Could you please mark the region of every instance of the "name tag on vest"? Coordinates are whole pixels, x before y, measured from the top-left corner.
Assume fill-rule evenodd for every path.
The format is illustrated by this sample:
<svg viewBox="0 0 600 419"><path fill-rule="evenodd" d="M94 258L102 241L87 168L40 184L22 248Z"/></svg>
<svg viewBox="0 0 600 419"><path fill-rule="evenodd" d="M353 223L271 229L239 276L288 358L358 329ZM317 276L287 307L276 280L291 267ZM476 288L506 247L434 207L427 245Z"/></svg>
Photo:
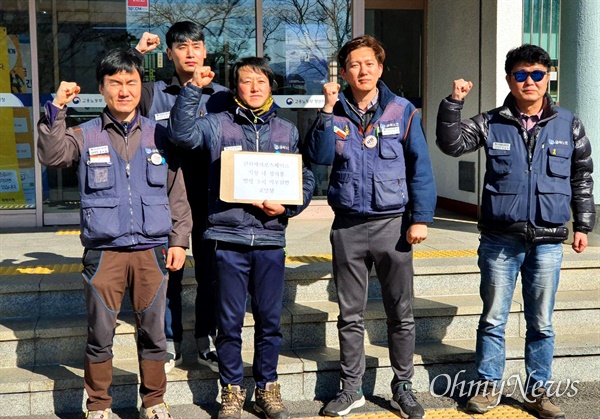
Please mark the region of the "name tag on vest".
<svg viewBox="0 0 600 419"><path fill-rule="evenodd" d="M394 123L390 124L386 124L388 125L381 124L381 131L382 135L396 135L400 134L400 128L398 123Z"/></svg>
<svg viewBox="0 0 600 419"><path fill-rule="evenodd" d="M166 112L158 113L154 115L156 121L163 120L164 120L168 119L170 115L170 111L168 111Z"/></svg>
<svg viewBox="0 0 600 419"><path fill-rule="evenodd" d="M99 155L109 154L109 150L108 146L99 146L97 147L90 147L89 150L89 154L90 156Z"/></svg>
<svg viewBox="0 0 600 419"><path fill-rule="evenodd" d="M497 150L510 150L512 144L508 143L493 142L492 147L492 149Z"/></svg>

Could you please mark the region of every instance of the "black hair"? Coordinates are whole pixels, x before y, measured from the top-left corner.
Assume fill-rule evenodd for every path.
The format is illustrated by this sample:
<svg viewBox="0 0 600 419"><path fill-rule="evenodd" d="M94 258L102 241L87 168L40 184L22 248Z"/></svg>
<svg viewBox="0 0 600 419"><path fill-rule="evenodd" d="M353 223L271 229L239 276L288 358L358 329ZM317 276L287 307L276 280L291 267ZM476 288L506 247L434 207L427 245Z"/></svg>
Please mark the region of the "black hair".
<svg viewBox="0 0 600 419"><path fill-rule="evenodd" d="M174 42L175 43L183 43L190 39L193 42L200 41L204 42L204 34L200 25L190 21L181 21L177 22L170 27L166 34L166 39L167 47L171 49Z"/></svg>
<svg viewBox="0 0 600 419"><path fill-rule="evenodd" d="M237 91L237 87L239 76L239 70L244 67L247 67L266 76L272 89L274 88L274 80L275 74L269 65L269 61L267 58L259 57L246 57L239 60L231 67L230 90L235 93Z"/></svg>
<svg viewBox="0 0 600 419"><path fill-rule="evenodd" d="M507 75L510 75L516 65L520 63L524 63L532 65L539 64L543 65L549 71L551 64L551 57L544 49L538 46L530 44L524 44L509 51L506 56L505 67L505 71Z"/></svg>
<svg viewBox="0 0 600 419"><path fill-rule="evenodd" d="M105 76L110 76L124 71L130 73L137 71L140 76L140 79L143 79L144 71L142 63L139 58L125 50L119 49L113 49L106 54L97 66L96 71L97 84L102 85Z"/></svg>
<svg viewBox="0 0 600 419"><path fill-rule="evenodd" d="M383 64L386 56L385 51L381 43L375 38L369 35L362 35L347 42L343 45L338 54L338 63L341 69L345 69L347 59L351 52L359 48L366 47L372 49L379 64Z"/></svg>

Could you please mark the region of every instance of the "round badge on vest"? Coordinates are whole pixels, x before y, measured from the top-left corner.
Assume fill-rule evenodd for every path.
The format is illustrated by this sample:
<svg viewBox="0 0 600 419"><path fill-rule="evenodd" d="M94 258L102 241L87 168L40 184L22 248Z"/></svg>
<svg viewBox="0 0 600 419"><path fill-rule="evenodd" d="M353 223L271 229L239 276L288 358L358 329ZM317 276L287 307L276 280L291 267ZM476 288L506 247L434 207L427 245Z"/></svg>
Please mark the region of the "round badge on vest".
<svg viewBox="0 0 600 419"><path fill-rule="evenodd" d="M366 147L369 148L374 148L377 144L377 140L376 136L372 135L370 135L366 137L363 142Z"/></svg>
<svg viewBox="0 0 600 419"><path fill-rule="evenodd" d="M150 158L151 162L155 165L159 165L162 164L162 160L163 160L162 156L158 153L153 153Z"/></svg>

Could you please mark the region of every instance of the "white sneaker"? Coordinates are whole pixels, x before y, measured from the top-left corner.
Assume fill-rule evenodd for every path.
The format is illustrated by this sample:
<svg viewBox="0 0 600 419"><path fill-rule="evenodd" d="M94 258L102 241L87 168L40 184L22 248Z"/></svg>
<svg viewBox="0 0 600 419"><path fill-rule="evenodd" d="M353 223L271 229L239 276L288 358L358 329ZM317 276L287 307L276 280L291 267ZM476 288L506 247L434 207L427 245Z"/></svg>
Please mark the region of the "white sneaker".
<svg viewBox="0 0 600 419"><path fill-rule="evenodd" d="M103 410L87 411L86 414L86 418L89 419L112 419L112 410L110 408Z"/></svg>
<svg viewBox="0 0 600 419"><path fill-rule="evenodd" d="M181 353L173 353L167 352L167 355L165 364L164 369L165 367L165 373L169 373L170 372L177 366L181 365L183 361L183 358Z"/></svg>
<svg viewBox="0 0 600 419"><path fill-rule="evenodd" d="M169 412L168 407L165 403L162 403L157 405L147 408L142 407L140 410L139 419L173 419Z"/></svg>

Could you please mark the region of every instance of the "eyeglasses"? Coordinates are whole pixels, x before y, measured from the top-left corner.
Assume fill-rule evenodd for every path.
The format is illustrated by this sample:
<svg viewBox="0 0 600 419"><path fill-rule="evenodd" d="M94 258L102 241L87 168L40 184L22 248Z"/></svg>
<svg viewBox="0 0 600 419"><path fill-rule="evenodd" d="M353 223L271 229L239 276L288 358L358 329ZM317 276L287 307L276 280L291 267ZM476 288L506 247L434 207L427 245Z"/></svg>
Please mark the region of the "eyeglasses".
<svg viewBox="0 0 600 419"><path fill-rule="evenodd" d="M536 82L540 82L545 76L549 72L540 70L536 70L529 72L528 72L524 70L520 70L516 72L513 72L512 74L517 82L525 82L529 76L530 76L533 81Z"/></svg>

